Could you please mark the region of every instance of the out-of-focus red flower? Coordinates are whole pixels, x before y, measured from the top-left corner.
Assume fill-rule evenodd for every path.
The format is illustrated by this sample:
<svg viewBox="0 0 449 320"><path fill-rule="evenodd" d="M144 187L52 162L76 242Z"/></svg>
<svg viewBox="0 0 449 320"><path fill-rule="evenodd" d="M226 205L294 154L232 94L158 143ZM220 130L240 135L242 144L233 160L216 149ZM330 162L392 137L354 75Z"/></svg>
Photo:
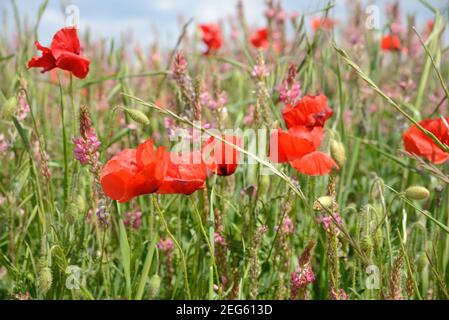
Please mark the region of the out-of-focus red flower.
<svg viewBox="0 0 449 320"><path fill-rule="evenodd" d="M87 76L89 69L90 61L81 55L81 47L76 28L72 27L67 27L60 30L54 35L50 48L44 47L37 40L35 43L37 49L42 52L42 56L38 57L33 57L28 63L28 68L42 68L42 74L55 68L57 68L71 72L76 77L83 79Z"/></svg>
<svg viewBox="0 0 449 320"><path fill-rule="evenodd" d="M181 154L171 153L169 157L169 163L166 176L161 186L156 193L160 194L180 194L189 195L198 190L205 188L206 172L206 167L202 159L200 151L195 151L191 153Z"/></svg>
<svg viewBox="0 0 449 320"><path fill-rule="evenodd" d="M258 29L255 33L251 35L250 40L251 43L254 47L259 48L268 48L269 45L268 38L269 33L267 28L260 28L262 29Z"/></svg>
<svg viewBox="0 0 449 320"><path fill-rule="evenodd" d="M400 38L396 35L386 35L382 38L381 45L382 50L387 51L400 51L401 49L401 43Z"/></svg>
<svg viewBox="0 0 449 320"><path fill-rule="evenodd" d="M101 174L101 183L104 193L112 199L121 202L127 202L140 195L153 193L157 191L162 184L168 168L168 155L165 151L165 147L160 147L155 152L152 140L149 140L139 146L137 150L133 149L126 149L107 162Z"/></svg>
<svg viewBox="0 0 449 320"><path fill-rule="evenodd" d="M403 135L403 141L406 151L412 154L423 157L436 164L440 164L445 162L449 158L449 154L440 149L431 138L426 135L414 125ZM443 120L444 119L428 119L420 122L420 125L432 133L444 144L449 145L449 130ZM449 121L449 118L446 118L446 122Z"/></svg>
<svg viewBox="0 0 449 320"><path fill-rule="evenodd" d="M334 20L328 17L325 18L321 17L316 17L311 20L311 27L314 32L315 32L320 29L323 29L327 31L331 31L334 27L336 23Z"/></svg>
<svg viewBox="0 0 449 320"><path fill-rule="evenodd" d="M294 105L288 105L283 109L282 114L287 127L289 129L296 126L317 127L323 127L325 123L333 114L332 110L329 108L326 96L321 94L317 96L305 96Z"/></svg>
<svg viewBox="0 0 449 320"><path fill-rule="evenodd" d="M202 31L202 40L204 43L208 48L206 52L205 53L206 55L216 51L220 49L223 43L223 38L221 30L219 25L217 24L212 23L208 24L203 24L199 25L200 30Z"/></svg>
<svg viewBox="0 0 449 320"><path fill-rule="evenodd" d="M434 20L428 20L426 23L426 25L428 33L431 33L432 32L434 28L435 22Z"/></svg>
<svg viewBox="0 0 449 320"><path fill-rule="evenodd" d="M333 169L339 169L339 167L335 161L328 155L324 153L320 152L313 152L299 159L292 161L291 164L295 169L302 173L306 175L313 176L321 176L329 174Z"/></svg>
<svg viewBox="0 0 449 320"><path fill-rule="evenodd" d="M321 144L323 138L324 132L323 128L319 127L316 127L311 130L302 126L298 126L285 131L278 129L272 134L270 140L270 147L269 158L272 162L279 163L286 163L300 158L317 150Z"/></svg>
<svg viewBox="0 0 449 320"><path fill-rule="evenodd" d="M205 162L207 169L215 173L220 176L227 176L231 175L237 170L240 153L233 147L229 145L222 141L217 140L213 137L210 137L207 142L203 146L202 153L203 157L203 161ZM241 147L242 141L240 137L227 135L222 137L225 141Z"/></svg>

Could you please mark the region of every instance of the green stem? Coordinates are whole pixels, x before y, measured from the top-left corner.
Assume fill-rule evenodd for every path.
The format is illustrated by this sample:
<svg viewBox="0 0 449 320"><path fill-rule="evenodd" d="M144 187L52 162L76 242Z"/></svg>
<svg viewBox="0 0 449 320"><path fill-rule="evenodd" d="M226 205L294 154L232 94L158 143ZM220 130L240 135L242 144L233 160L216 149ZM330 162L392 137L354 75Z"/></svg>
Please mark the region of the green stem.
<svg viewBox="0 0 449 320"><path fill-rule="evenodd" d="M168 226L168 224L164 216L164 214L160 207L156 198L157 197L153 195L152 199L155 206L160 216L165 228L171 239L172 239L176 246L181 256L182 264L183 262L184 283L188 298L188 301L192 299L188 280L187 267L185 256L181 246L177 240L171 232Z"/></svg>

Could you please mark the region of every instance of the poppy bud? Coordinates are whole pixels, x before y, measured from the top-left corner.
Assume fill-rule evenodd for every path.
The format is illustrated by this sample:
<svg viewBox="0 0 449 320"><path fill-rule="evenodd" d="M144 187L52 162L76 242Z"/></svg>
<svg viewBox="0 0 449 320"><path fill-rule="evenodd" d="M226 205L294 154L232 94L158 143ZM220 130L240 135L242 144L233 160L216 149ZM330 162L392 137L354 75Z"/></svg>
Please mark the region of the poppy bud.
<svg viewBox="0 0 449 320"><path fill-rule="evenodd" d="M328 209L331 209L334 203L333 198L329 196L325 196L318 198L315 202L312 208L316 211L320 211Z"/></svg>
<svg viewBox="0 0 449 320"><path fill-rule="evenodd" d="M142 111L135 109L124 108L125 112L129 115L131 119L140 124L144 125L148 125L150 124L150 120L148 118Z"/></svg>
<svg viewBox="0 0 449 320"><path fill-rule="evenodd" d="M52 285L52 281L53 281L51 269L47 266L48 267L44 267L40 272L38 278L38 286L42 293L45 294L48 292Z"/></svg>
<svg viewBox="0 0 449 320"><path fill-rule="evenodd" d="M11 97L11 98L7 100L4 102L1 114L2 118L7 119L8 119L13 116L16 111L18 105L17 98L15 97Z"/></svg>
<svg viewBox="0 0 449 320"><path fill-rule="evenodd" d="M158 274L156 274L152 276L149 283L149 295L151 298L155 298L158 294L160 289L161 279Z"/></svg>
<svg viewBox="0 0 449 320"><path fill-rule="evenodd" d="M344 144L339 141L331 138L330 142L331 150L331 154L332 156L340 167L344 166L346 162L346 154Z"/></svg>
<svg viewBox="0 0 449 320"><path fill-rule="evenodd" d="M430 195L429 190L428 191L425 187L419 186L411 186L413 187L409 187L405 192L406 197L413 200L423 200L427 199Z"/></svg>

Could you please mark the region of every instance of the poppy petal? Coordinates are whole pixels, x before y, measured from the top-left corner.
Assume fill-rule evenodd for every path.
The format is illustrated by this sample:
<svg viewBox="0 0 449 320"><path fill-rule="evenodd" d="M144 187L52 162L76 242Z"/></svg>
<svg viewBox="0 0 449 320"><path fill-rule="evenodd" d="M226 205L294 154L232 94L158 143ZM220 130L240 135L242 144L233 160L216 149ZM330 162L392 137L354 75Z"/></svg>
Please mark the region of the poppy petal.
<svg viewBox="0 0 449 320"><path fill-rule="evenodd" d="M202 161L200 152L195 152L179 155L175 153L170 154L167 173L163 182L157 192L159 194L180 194L189 195L198 190L205 188L206 172L206 166Z"/></svg>
<svg viewBox="0 0 449 320"><path fill-rule="evenodd" d="M403 141L406 151L412 154L423 157L436 164L442 164L449 158L449 154L445 152L435 144L435 142L414 125L403 135ZM420 122L420 125L432 133L443 143L448 144L449 142L449 131L444 122L443 119L428 119Z"/></svg>
<svg viewBox="0 0 449 320"><path fill-rule="evenodd" d="M134 178L137 172L136 157L136 151L131 149L126 149L114 157L109 161L107 163L103 169L100 180L104 193L112 199L121 202L128 202L133 196L134 182Z"/></svg>
<svg viewBox="0 0 449 320"><path fill-rule="evenodd" d="M53 69L56 68L56 62L54 57L50 49L43 46L37 41L35 43L36 48L40 51L42 51L42 56L40 57L33 57L28 63L28 68L43 68L42 72L40 73L44 73Z"/></svg>
<svg viewBox="0 0 449 320"><path fill-rule="evenodd" d="M329 108L326 96L322 95L315 96L306 96L299 100L295 106L288 105L283 109L282 114L287 127L290 129L296 126L317 127L315 126L323 127L325 123L333 114L332 110Z"/></svg>
<svg viewBox="0 0 449 320"><path fill-rule="evenodd" d="M89 68L90 62L89 60L73 53L67 52L63 52L56 61L56 66L61 69L72 72L74 76L75 76L81 79L85 78L89 72Z"/></svg>
<svg viewBox="0 0 449 320"><path fill-rule="evenodd" d="M292 161L291 164L295 169L302 173L306 175L313 176L323 176L329 174L334 168L338 170L339 168L336 162L328 155L324 153L320 152L314 152L305 156L300 159Z"/></svg>
<svg viewBox="0 0 449 320"><path fill-rule="evenodd" d="M81 48L80 43L77 32L77 28L72 27L61 28L54 36L51 45L51 51L57 60L62 54L69 52L78 55L81 53Z"/></svg>
<svg viewBox="0 0 449 320"><path fill-rule="evenodd" d="M324 133L323 129L321 128L310 130L304 127L295 127L288 131L278 130L273 133L270 138L270 143L269 160L275 163L284 163L302 158L304 156L315 151L321 143Z"/></svg>

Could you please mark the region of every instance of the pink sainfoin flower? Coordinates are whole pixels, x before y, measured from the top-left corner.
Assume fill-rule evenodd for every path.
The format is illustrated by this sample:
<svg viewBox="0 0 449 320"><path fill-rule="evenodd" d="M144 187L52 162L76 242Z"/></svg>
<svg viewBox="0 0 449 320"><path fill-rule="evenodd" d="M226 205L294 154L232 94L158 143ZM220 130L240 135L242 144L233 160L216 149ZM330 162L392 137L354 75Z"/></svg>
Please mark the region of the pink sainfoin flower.
<svg viewBox="0 0 449 320"><path fill-rule="evenodd" d="M227 93L225 92L224 91L214 96L214 95L209 94L209 92L205 91L200 95L201 103L202 105L207 107L212 110L216 110L221 108L225 106L228 102Z"/></svg>
<svg viewBox="0 0 449 320"><path fill-rule="evenodd" d="M81 137L77 138L73 138L72 140L75 145L75 157L83 166L88 164L93 166L98 160L99 155L98 151L101 144L92 125L89 113L88 114L87 108L83 105L80 110L80 131Z"/></svg>
<svg viewBox="0 0 449 320"><path fill-rule="evenodd" d="M19 104L18 108L16 112L16 116L19 121L22 121L27 117L31 110L26 99L23 95L20 95L19 100Z"/></svg>
<svg viewBox="0 0 449 320"><path fill-rule="evenodd" d="M0 134L0 158L4 155L9 147L9 143L5 137L4 134Z"/></svg>
<svg viewBox="0 0 449 320"><path fill-rule="evenodd" d="M280 95L280 99L284 104L295 105L297 101L301 97L302 93L301 88L299 83L296 79L297 73L297 68L295 64L291 64L288 69L287 76L284 82L280 85L279 85L277 89Z"/></svg>
<svg viewBox="0 0 449 320"><path fill-rule="evenodd" d="M247 109L247 112L244 117L243 122L246 125L250 125L254 120L255 109L256 109L254 105L250 105Z"/></svg>
<svg viewBox="0 0 449 320"><path fill-rule="evenodd" d="M393 22L391 25L391 30L393 34L400 35L405 33L406 31L406 27L401 24L402 23L397 22Z"/></svg>
<svg viewBox="0 0 449 320"><path fill-rule="evenodd" d="M224 247L227 245L225 238L222 236L217 232L215 232L214 235L214 241L215 245L220 245Z"/></svg>
<svg viewBox="0 0 449 320"><path fill-rule="evenodd" d="M315 245L315 241L310 241L307 245L300 257L298 261L299 267L291 275L291 299L300 299L305 300L307 297L307 292L306 290L307 286L315 281L315 275L312 269L311 264L311 251Z"/></svg>
<svg viewBox="0 0 449 320"><path fill-rule="evenodd" d="M295 81L295 82L290 85L286 80L282 85L278 86L277 90L278 90L280 96L280 100L284 103L287 104L294 105L299 98L302 94L301 88L298 82Z"/></svg>
<svg viewBox="0 0 449 320"><path fill-rule="evenodd" d="M332 288L330 292L330 300L349 300L349 297L343 289L337 289Z"/></svg>
<svg viewBox="0 0 449 320"><path fill-rule="evenodd" d="M75 145L75 157L82 165L86 165L90 163L92 159L98 151L101 144L93 128L87 133L86 137L74 138L72 140Z"/></svg>
<svg viewBox="0 0 449 320"><path fill-rule="evenodd" d="M157 248L161 251L168 253L172 252L174 248L174 244L172 239L170 238L166 238L168 239L160 239L160 240L157 244Z"/></svg>
<svg viewBox="0 0 449 320"><path fill-rule="evenodd" d="M283 233L289 235L294 233L294 229L295 229L293 222L290 217L286 217L283 222L283 224L281 230Z"/></svg>
<svg viewBox="0 0 449 320"><path fill-rule="evenodd" d="M304 266L299 268L294 272L292 272L291 277L291 282L292 290L296 290L307 287L307 285L315 281L315 275L309 262ZM296 294L291 294L294 295Z"/></svg>
<svg viewBox="0 0 449 320"><path fill-rule="evenodd" d="M142 214L142 212L140 211L132 211L125 213L125 215L124 226L132 228L135 230L139 230L142 223L142 218L141 220Z"/></svg>
<svg viewBox="0 0 449 320"><path fill-rule="evenodd" d="M330 216L325 216L321 215L317 218L317 222L322 224L326 232L330 232L330 227L333 222L332 217ZM334 214L335 219L338 224L342 224L343 222L341 216L337 213ZM337 232L339 231L337 228Z"/></svg>
<svg viewBox="0 0 449 320"><path fill-rule="evenodd" d="M255 65L252 71L252 75L254 78L261 79L266 78L269 74L267 67L264 65Z"/></svg>

